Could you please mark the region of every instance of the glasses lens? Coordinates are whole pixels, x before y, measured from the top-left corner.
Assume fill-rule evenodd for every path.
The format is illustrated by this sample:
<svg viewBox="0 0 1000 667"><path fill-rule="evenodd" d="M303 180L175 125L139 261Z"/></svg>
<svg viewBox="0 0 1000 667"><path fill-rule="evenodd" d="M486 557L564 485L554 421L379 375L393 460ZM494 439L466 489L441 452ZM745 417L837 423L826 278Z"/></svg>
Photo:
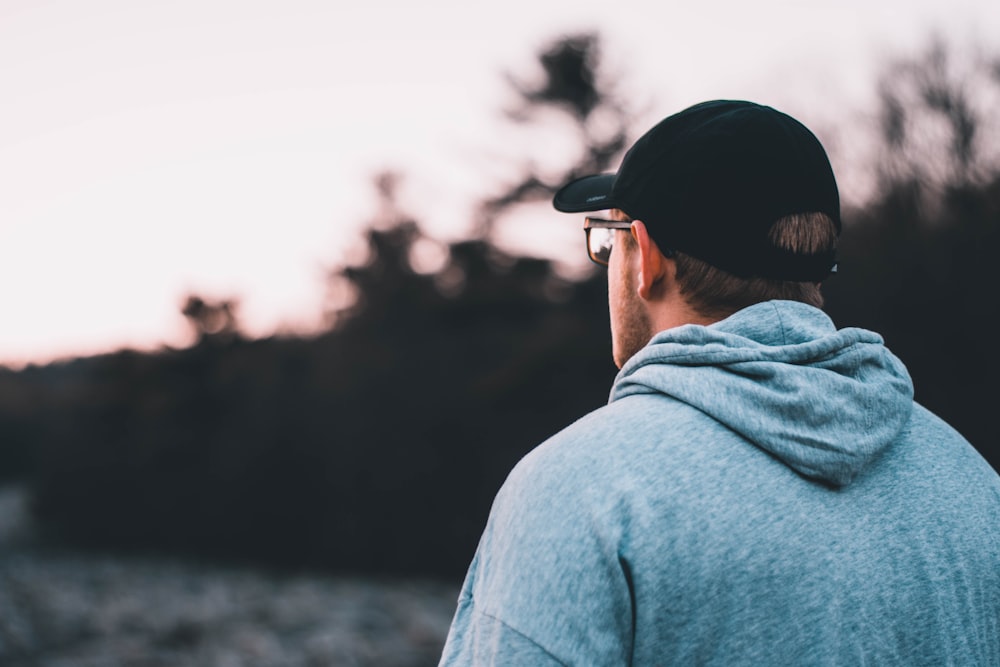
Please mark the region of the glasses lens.
<svg viewBox="0 0 1000 667"><path fill-rule="evenodd" d="M592 228L588 230L588 251L591 258L596 262L603 264L608 264L612 248L614 236L614 230L606 228Z"/></svg>

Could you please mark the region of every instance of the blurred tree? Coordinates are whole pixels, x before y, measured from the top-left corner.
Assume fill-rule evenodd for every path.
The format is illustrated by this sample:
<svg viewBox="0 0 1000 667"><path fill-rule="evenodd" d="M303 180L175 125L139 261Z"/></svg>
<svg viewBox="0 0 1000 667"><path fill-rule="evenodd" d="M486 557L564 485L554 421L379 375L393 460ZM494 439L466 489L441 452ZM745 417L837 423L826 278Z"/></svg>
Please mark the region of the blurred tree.
<svg viewBox="0 0 1000 667"><path fill-rule="evenodd" d="M182 315L186 318L194 333L199 344L226 343L240 337L237 315L239 303L237 300L225 300L209 301L197 295L188 295L181 310Z"/></svg>
<svg viewBox="0 0 1000 667"><path fill-rule="evenodd" d="M940 196L943 190L983 186L995 176L1000 166L1000 155L996 149L1000 138L1000 118L996 111L1000 100L1000 58L963 54L939 37L933 37L923 52L914 57L901 58L889 63L880 79L877 90L879 102L878 117L882 139L878 172L883 189L895 189L904 184L914 184L932 198Z"/></svg>
<svg viewBox="0 0 1000 667"><path fill-rule="evenodd" d="M516 205L528 202L549 201L557 188L572 178L613 169L627 144L632 119L614 78L603 71L601 55L601 40L595 32L559 38L538 55L543 77L540 82L530 83L508 73L507 80L515 93L513 105L506 111L507 118L521 125L536 123L552 110L560 112L559 123L564 125L567 118L573 126L581 150L573 163L544 175L536 164L536 156L531 156L521 168L519 178L482 202L478 214L481 233L487 237L491 235L498 219Z"/></svg>
<svg viewBox="0 0 1000 667"><path fill-rule="evenodd" d="M1000 302L993 291L997 282L992 254L1000 241L1000 74L997 57L960 59L941 40L933 40L922 54L890 63L879 86L880 151L878 195L865 209L845 212L846 231L842 244L842 271L825 285L829 309L842 324L857 324L882 332L891 348L907 363L915 382L917 399L949 421L1000 470L997 429L988 415L998 396L994 380L1000 370L989 333L1000 316Z"/></svg>

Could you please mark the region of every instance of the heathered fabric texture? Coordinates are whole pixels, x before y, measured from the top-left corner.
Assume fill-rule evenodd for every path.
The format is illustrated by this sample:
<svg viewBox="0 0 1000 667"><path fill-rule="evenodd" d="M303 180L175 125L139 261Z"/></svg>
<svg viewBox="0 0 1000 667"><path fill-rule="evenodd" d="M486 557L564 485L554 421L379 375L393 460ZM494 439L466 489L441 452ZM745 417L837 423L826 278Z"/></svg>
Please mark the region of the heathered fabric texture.
<svg viewBox="0 0 1000 667"><path fill-rule="evenodd" d="M1000 666L1000 477L957 432L913 401L909 375L876 334L856 328L837 331L824 312L799 303L775 301L753 306L709 327L686 326L660 333L620 371L606 406L591 413L535 449L516 466L498 494L463 589L441 665L927 665Z"/></svg>

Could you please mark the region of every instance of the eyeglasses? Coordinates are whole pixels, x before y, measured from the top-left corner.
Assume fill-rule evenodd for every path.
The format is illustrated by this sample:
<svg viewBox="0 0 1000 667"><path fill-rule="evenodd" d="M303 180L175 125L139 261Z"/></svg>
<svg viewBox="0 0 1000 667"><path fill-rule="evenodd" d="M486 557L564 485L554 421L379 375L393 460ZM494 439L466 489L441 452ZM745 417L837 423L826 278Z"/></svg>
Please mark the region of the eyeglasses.
<svg viewBox="0 0 1000 667"><path fill-rule="evenodd" d="M603 266L608 266L615 235L613 230L626 230L631 228L631 221L616 221L590 217L586 217L584 227L589 258L594 262Z"/></svg>

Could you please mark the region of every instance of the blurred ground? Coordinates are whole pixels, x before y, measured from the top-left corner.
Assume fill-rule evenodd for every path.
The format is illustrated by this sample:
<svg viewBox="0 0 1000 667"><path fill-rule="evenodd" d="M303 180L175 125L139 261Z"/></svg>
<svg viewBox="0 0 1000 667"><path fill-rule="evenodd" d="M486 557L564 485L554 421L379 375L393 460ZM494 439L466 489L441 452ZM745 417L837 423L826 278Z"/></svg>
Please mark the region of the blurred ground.
<svg viewBox="0 0 1000 667"><path fill-rule="evenodd" d="M10 667L290 667L349 666L412 667L436 664L457 599L457 588L436 582L363 580L317 576L289 576L158 559L81 554L41 546L34 538L24 507L24 491L17 487L0 488L0 664Z"/></svg>

